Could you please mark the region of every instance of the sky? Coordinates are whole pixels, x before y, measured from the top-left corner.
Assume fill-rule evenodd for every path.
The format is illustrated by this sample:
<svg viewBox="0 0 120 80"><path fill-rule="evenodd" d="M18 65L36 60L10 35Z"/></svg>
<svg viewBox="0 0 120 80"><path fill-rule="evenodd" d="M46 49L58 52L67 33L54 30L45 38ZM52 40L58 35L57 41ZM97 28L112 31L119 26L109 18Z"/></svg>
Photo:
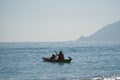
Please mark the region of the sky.
<svg viewBox="0 0 120 80"><path fill-rule="evenodd" d="M120 0L0 0L0 42L37 42L56 41L65 41L76 40L82 36L89 36L100 29L109 24L113 23L117 21L120 21Z"/></svg>

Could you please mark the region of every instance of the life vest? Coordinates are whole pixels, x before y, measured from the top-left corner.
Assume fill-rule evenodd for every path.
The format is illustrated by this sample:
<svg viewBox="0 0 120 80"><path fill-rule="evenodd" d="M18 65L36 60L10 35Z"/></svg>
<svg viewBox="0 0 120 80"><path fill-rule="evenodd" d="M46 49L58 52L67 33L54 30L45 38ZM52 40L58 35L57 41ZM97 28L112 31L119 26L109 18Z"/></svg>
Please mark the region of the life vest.
<svg viewBox="0 0 120 80"><path fill-rule="evenodd" d="M64 59L64 55L63 54L59 54L58 58L59 60L63 60Z"/></svg>

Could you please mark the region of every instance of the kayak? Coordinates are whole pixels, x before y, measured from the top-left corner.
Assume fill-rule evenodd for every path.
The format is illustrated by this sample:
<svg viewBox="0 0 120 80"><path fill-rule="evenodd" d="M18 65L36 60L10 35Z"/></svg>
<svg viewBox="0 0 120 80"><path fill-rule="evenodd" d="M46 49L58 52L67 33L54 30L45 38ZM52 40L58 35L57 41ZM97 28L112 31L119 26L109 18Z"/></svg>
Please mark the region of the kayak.
<svg viewBox="0 0 120 80"><path fill-rule="evenodd" d="M43 61L46 62L56 62L61 63L59 62L66 63L70 63L72 59L71 57L68 57L68 59L60 60L52 60L49 58L42 57Z"/></svg>

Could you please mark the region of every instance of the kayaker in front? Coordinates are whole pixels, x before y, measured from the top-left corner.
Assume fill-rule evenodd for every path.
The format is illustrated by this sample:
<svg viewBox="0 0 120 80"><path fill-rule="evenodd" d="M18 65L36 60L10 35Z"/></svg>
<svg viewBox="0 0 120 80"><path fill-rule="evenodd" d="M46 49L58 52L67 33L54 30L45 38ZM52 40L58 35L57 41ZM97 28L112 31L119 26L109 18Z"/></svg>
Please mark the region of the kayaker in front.
<svg viewBox="0 0 120 80"><path fill-rule="evenodd" d="M58 55L58 61L63 61L64 59L64 55L62 51L60 51Z"/></svg>

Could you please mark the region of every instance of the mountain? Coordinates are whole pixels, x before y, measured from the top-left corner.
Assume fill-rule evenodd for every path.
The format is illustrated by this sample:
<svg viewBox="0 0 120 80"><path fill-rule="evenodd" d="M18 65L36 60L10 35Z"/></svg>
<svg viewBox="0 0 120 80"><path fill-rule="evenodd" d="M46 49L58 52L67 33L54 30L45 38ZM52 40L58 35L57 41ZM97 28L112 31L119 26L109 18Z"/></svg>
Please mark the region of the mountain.
<svg viewBox="0 0 120 80"><path fill-rule="evenodd" d="M120 41L120 21L112 24L110 24L108 25L99 30L93 34L87 37L81 36L80 39L76 40L79 41Z"/></svg>

